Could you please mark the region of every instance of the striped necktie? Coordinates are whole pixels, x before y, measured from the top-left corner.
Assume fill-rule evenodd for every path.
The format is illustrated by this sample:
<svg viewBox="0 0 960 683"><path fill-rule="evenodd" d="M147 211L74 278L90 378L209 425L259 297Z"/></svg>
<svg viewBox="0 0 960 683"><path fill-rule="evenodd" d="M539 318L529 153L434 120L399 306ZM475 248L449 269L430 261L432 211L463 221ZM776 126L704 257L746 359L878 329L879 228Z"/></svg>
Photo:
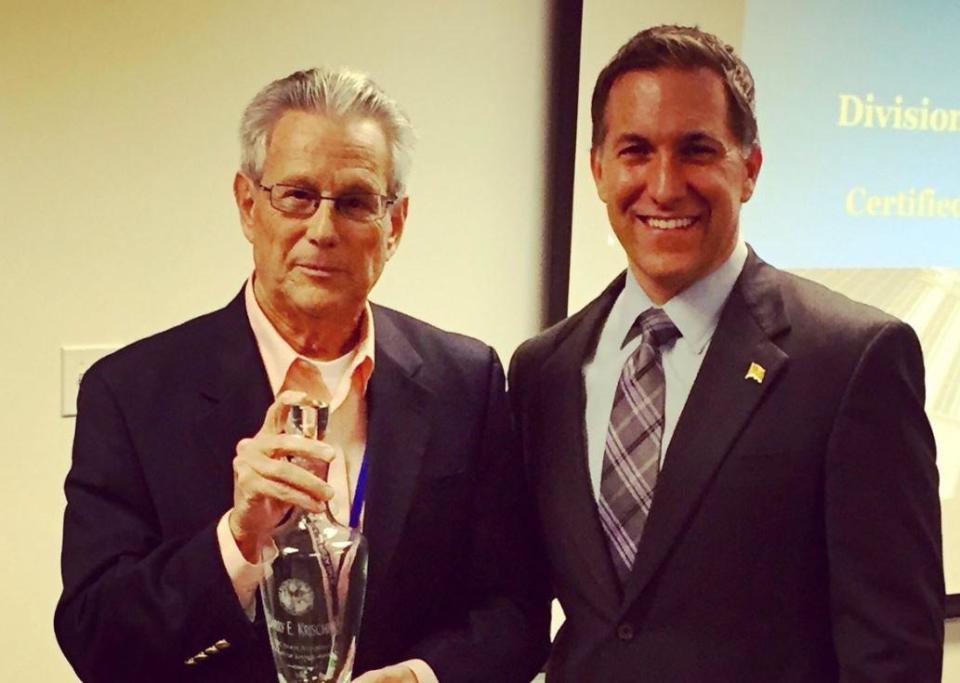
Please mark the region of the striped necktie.
<svg viewBox="0 0 960 683"><path fill-rule="evenodd" d="M640 315L628 332L622 346L641 334L642 343L624 364L615 393L605 444L598 504L602 525L606 534L615 568L621 583L625 582L633 565L644 526L650 511L658 472L663 429L665 384L660 351L662 346L672 343L681 334L662 309L650 308Z"/></svg>

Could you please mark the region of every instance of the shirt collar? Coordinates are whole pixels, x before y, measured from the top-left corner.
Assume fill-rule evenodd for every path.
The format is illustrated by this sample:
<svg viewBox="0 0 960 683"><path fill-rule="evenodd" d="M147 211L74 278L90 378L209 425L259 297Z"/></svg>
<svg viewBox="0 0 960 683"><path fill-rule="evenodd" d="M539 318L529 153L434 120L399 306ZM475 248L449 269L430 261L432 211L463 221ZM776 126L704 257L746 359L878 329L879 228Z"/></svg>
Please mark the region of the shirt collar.
<svg viewBox="0 0 960 683"><path fill-rule="evenodd" d="M745 263L748 251L743 240L738 240L730 256L713 272L697 281L660 306L683 335L677 343L684 343L690 351L698 355L704 352L718 323L721 311ZM655 306L628 269L624 289L617 302L614 336L618 348L637 316L648 308Z"/></svg>
<svg viewBox="0 0 960 683"><path fill-rule="evenodd" d="M267 317L256 300L253 288L253 274L245 284L244 296L247 315L262 357L272 391L276 395L283 383L290 366L295 359L299 357L321 368L324 362L298 354L280 334ZM360 382L361 394L365 394L368 382L374 366L374 322L371 307L367 301L361 323L361 332L359 341L355 347L347 352L344 356L352 356L339 386L331 390L333 408L341 403L349 389L350 383L346 381L357 375ZM342 357L329 362L335 364L342 361Z"/></svg>

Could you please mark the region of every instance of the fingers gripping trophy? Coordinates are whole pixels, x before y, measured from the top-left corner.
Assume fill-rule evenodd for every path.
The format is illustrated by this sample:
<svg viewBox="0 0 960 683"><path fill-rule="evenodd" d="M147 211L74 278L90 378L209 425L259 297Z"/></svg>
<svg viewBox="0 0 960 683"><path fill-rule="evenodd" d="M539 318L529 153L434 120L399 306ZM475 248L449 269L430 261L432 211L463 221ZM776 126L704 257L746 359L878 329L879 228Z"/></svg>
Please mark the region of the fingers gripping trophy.
<svg viewBox="0 0 960 683"><path fill-rule="evenodd" d="M260 587L275 665L280 683L345 683L350 680L364 601L368 553L366 541L357 529L339 524L324 503L323 511L314 513L293 507L274 535L278 554L264 575ZM280 419L285 433L321 440L327 424L328 406L298 392L290 392L282 398ZM294 456L293 463L311 467Z"/></svg>

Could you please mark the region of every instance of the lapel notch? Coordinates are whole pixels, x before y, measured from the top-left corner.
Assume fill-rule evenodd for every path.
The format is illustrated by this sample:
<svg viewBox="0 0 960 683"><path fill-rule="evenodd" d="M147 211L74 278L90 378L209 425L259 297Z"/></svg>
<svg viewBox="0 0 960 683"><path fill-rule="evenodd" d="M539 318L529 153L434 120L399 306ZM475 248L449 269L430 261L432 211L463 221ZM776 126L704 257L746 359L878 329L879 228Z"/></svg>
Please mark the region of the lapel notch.
<svg viewBox="0 0 960 683"><path fill-rule="evenodd" d="M602 294L583 310L578 321L570 320L571 330L559 343L542 367L537 400L543 404L529 406L539 420L555 419L555 424L542 423L535 431L543 441L536 447L541 459L538 465L539 502L543 518L550 521L548 533L562 535L565 550L559 560L570 564L573 587L590 585L593 589L583 591L583 595L605 614L613 616L621 599L620 584L611 560L591 483L588 461L585 416L586 399L583 372L584 363L594 353L601 329L626 279L621 273Z"/></svg>
<svg viewBox="0 0 960 683"><path fill-rule="evenodd" d="M212 339L204 340L211 352L210 358L198 383L200 396L198 413L194 426L195 435L211 456L209 462L218 474L210 480L217 482L218 491L223 486L228 500L232 500L232 461L238 440L255 434L260 428L265 413L273 398L261 357L244 308L243 289L224 309L214 314Z"/></svg>
<svg viewBox="0 0 960 683"><path fill-rule="evenodd" d="M421 372L423 360L404 334L383 309L373 305L375 325L375 366L367 389L367 444L364 458L369 458L369 487L365 503L363 527L371 548L368 586L375 593L388 574L388 569L395 554L414 495L429 434L429 421L424 411L432 392L422 381Z"/></svg>

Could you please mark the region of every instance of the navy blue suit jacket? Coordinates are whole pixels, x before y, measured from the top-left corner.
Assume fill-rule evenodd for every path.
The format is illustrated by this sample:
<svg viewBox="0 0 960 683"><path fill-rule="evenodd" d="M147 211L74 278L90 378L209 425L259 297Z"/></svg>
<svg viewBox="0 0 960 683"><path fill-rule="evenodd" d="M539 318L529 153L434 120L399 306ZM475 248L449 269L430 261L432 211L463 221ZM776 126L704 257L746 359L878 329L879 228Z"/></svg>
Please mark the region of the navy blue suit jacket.
<svg viewBox="0 0 960 683"><path fill-rule="evenodd" d="M276 681L261 611L252 625L243 613L222 562L214 530L218 520L232 505L232 461L238 439L255 434L273 397L240 295L224 308L134 344L100 361L86 373L80 389L72 466L67 478L62 563L64 589L54 617L58 642L84 681ZM395 311L375 306L375 369L368 387L368 484L364 529L370 548L368 588L354 674L410 658L423 658L443 681L529 681L545 657L547 613L543 605L529 601L530 570L521 472L512 436L501 365L491 348L474 340L441 331ZM222 639L231 645L190 666L184 662Z"/></svg>

